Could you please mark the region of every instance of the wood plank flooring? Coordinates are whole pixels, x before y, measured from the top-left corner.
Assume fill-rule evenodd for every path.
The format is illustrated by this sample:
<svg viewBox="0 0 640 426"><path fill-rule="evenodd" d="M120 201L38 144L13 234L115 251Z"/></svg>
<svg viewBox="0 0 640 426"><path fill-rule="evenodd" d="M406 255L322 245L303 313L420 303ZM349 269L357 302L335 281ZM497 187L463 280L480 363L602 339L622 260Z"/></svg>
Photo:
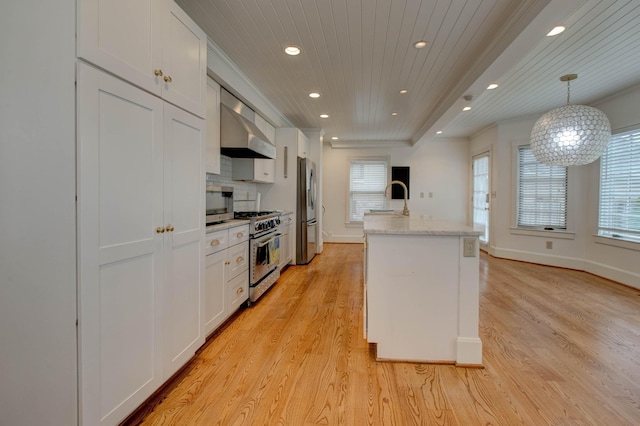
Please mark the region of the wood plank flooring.
<svg viewBox="0 0 640 426"><path fill-rule="evenodd" d="M289 266L276 285L252 307L241 311L226 327L212 338L174 382L126 423L149 425L577 425L640 425L640 291L582 272L497 259L482 254L480 261L480 336L483 341L484 370L440 365L376 362L374 350L362 337L362 246L354 244L324 244L324 251L307 266Z"/></svg>

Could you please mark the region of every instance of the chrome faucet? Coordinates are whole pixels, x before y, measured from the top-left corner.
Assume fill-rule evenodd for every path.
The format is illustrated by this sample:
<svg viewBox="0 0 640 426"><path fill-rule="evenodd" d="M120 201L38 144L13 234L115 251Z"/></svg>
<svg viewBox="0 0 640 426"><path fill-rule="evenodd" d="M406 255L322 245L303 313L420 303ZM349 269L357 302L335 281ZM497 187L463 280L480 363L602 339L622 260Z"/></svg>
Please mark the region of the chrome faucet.
<svg viewBox="0 0 640 426"><path fill-rule="evenodd" d="M406 185L402 182L398 180L394 180L389 183L386 185L384 193L386 197L388 188L394 184L398 184L402 186L404 189L404 208L402 212L402 215L409 216L409 210L407 205L408 191Z"/></svg>

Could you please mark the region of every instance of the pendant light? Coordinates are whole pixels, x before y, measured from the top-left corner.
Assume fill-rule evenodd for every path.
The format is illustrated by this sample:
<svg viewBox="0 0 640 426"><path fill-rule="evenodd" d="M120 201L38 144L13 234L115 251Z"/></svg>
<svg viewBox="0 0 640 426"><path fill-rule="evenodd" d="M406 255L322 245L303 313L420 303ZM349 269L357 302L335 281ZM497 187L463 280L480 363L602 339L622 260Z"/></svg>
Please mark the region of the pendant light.
<svg viewBox="0 0 640 426"><path fill-rule="evenodd" d="M571 166L588 164L599 158L609 142L611 135L610 123L606 115L598 109L584 105L570 105L570 81L577 79L577 74L570 74L560 77L560 81L567 82L567 105L562 107L551 110L538 119L534 126L531 134L530 145L533 154L539 162L550 165Z"/></svg>

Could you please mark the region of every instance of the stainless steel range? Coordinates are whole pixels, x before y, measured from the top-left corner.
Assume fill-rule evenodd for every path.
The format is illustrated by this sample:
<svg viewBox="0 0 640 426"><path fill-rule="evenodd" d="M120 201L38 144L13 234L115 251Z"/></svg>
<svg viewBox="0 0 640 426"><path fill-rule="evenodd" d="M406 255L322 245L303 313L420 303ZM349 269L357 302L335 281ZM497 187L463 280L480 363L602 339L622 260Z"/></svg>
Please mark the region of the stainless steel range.
<svg viewBox="0 0 640 426"><path fill-rule="evenodd" d="M280 235L278 232L278 226L280 223L280 212L268 211L250 212L235 212L235 219L250 219L250 272L249 302L253 303L273 285L280 276L280 271L277 266L279 262L280 250Z"/></svg>

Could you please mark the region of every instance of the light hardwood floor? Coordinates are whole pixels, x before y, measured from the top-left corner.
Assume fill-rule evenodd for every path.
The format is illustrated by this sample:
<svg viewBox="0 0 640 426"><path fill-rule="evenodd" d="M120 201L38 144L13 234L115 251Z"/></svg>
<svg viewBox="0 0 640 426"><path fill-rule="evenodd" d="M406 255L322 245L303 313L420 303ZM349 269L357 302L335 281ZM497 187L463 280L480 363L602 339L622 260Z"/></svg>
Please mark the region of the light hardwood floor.
<svg viewBox="0 0 640 426"><path fill-rule="evenodd" d="M129 423L149 425L599 425L640 425L640 291L582 272L497 259L482 254L480 261L480 336L483 342L484 369L470 369L439 365L375 362L373 348L362 338L362 246L353 244L325 244L324 253L316 257L309 266L288 267L279 281L257 304L240 312L226 327L212 338L174 382Z"/></svg>

